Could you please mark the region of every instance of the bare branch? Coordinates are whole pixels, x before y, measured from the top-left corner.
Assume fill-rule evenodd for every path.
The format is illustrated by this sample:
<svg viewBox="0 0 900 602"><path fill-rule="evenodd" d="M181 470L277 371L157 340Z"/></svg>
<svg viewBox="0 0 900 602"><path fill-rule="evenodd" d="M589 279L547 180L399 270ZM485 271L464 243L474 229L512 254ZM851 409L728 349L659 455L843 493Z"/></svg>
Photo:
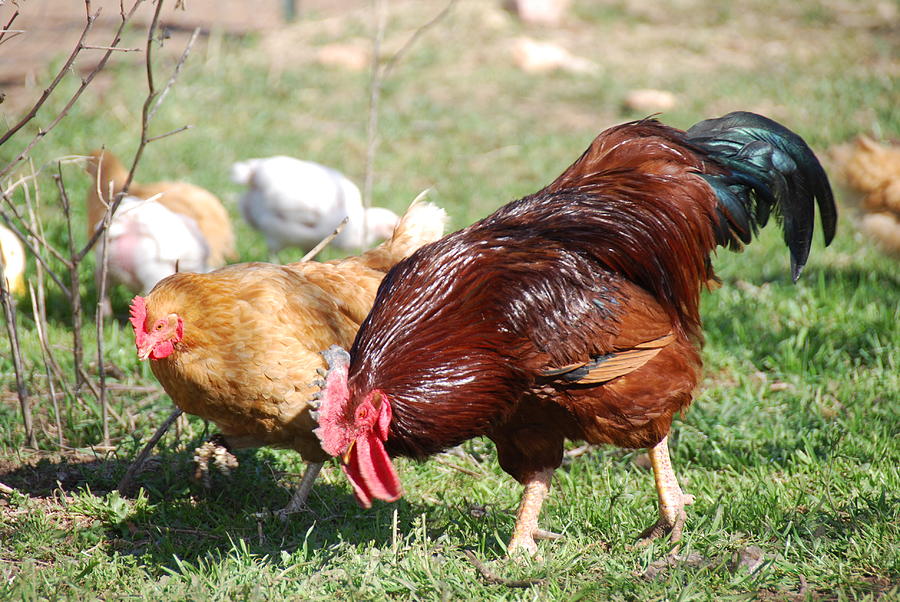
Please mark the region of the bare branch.
<svg viewBox="0 0 900 602"><path fill-rule="evenodd" d="M301 262L309 261L315 258L321 250L325 248L343 229L346 225L349 219L349 215L341 221L332 233L327 236L314 247L299 260Z"/></svg>
<svg viewBox="0 0 900 602"><path fill-rule="evenodd" d="M436 25L447 16L452 8L456 4L457 0L449 0L448 4L436 15L429 21L419 27L397 52L385 62L382 72L382 79L386 80L400 60L412 47L419 38L428 30Z"/></svg>
<svg viewBox="0 0 900 602"><path fill-rule="evenodd" d="M15 308L4 272L5 265L0 254L0 304L2 304L10 343L15 374L17 390L25 431L27 445L32 448L37 447L37 443L33 425L29 395L24 379L24 369L19 342Z"/></svg>
<svg viewBox="0 0 900 602"><path fill-rule="evenodd" d="M184 64L202 28L197 27L194 30L171 76L166 85L159 95L153 107L150 111L147 117L148 121L152 119L155 113L162 103L177 79Z"/></svg>
<svg viewBox="0 0 900 602"><path fill-rule="evenodd" d="M69 276L69 293L68 297L72 312L73 355L76 383L76 395L81 389L83 384L81 370L83 360L82 333L83 322L79 272L80 260L77 256L75 247L73 223L71 205L63 179L61 165L60 163L54 176L57 185L64 214L67 231L67 239L70 262L68 266Z"/></svg>
<svg viewBox="0 0 900 602"><path fill-rule="evenodd" d="M138 52L142 49L138 48L126 48L111 46L106 46L84 45L81 49L88 50L103 50L123 52Z"/></svg>
<svg viewBox="0 0 900 602"><path fill-rule="evenodd" d="M189 124L166 133L148 138L147 141L148 144L155 141L174 135L192 128L192 125Z"/></svg>
<svg viewBox="0 0 900 602"><path fill-rule="evenodd" d="M387 0L374 0L376 15L376 26L373 36L373 46L369 92L369 106L367 122L367 135L366 158L363 192L363 204L365 208L371 207L374 178L374 161L377 148L378 113L381 93L383 85L382 72L379 65L381 44L382 44L386 26ZM364 219L363 229L364 235L368 229L368 224Z"/></svg>
<svg viewBox="0 0 900 602"><path fill-rule="evenodd" d="M43 326L46 322L46 318L45 307L43 299L43 292L40 293L41 301L38 301L38 297L35 293L35 289L29 282L29 293L31 301L35 325L41 345L42 352L48 384L50 389L50 395L54 411L54 417L57 429L58 445L61 449L64 445L62 421L56 391L55 393L54 381L47 353L49 346L46 342L46 337L45 330ZM41 270L38 267L39 273L38 278L40 287L42 284L42 278L40 275Z"/></svg>
<svg viewBox="0 0 900 602"><path fill-rule="evenodd" d="M83 49L84 41L87 35L92 28L96 19L100 13L100 9L92 15L89 15L78 42L63 65L57 73L54 79L51 83L43 92L41 96L28 113L2 136L0 136L0 146L4 143L33 118L68 72L78 55Z"/></svg>
<svg viewBox="0 0 900 602"><path fill-rule="evenodd" d="M374 165L378 144L378 125L381 95L385 82L401 59L405 56L421 36L447 16L457 0L449 0L448 4L433 18L418 28L399 50L395 53L382 65L380 61L380 51L386 26L387 0L374 0L376 13L376 28L373 39L373 46L367 127L367 139L365 171L363 193L363 203L366 208L371 207L374 178ZM363 228L365 233L369 225L364 221Z"/></svg>
<svg viewBox="0 0 900 602"><path fill-rule="evenodd" d="M148 134L150 120L157 107L152 105L158 94L154 82L154 78L152 66L152 50L158 26L163 0L157 0L156 9L148 30L145 59L145 66L148 88L148 92L142 107L141 132L141 139L122 190L117 194L109 212L114 215L128 191L147 143L172 135L189 128L191 126L186 126L163 135L151 138ZM80 261L95 246L101 235L101 230L96 230L78 255ZM176 67L175 72L163 92L167 92L169 86L174 83L176 76L187 56L193 43L193 36Z"/></svg>
<svg viewBox="0 0 900 602"><path fill-rule="evenodd" d="M133 479L145 462L149 454L158 442L171 426L173 422L181 416L183 412L180 408L176 408L164 422L160 426L154 434L148 441L143 448L120 481L117 487L118 492L122 495L129 495L131 488Z"/></svg>
<svg viewBox="0 0 900 602"><path fill-rule="evenodd" d="M102 436L103 445L109 445L109 417L105 372L104 349L104 334L103 329L105 304L108 266L109 232L111 217L110 207L108 205L102 224L103 234L99 262L98 293L97 291L98 301L95 316L97 352L97 359L99 382L99 400L101 408Z"/></svg>
<svg viewBox="0 0 900 602"><path fill-rule="evenodd" d="M28 250L44 268L54 281L67 296L69 296L69 289L54 272L50 269L45 260L32 243L28 236L25 235L15 226L11 217L1 206L0 209L0 218L19 240L25 245Z"/></svg>
<svg viewBox="0 0 900 602"><path fill-rule="evenodd" d="M0 178L5 176L26 157L32 148L67 115L69 111L93 79L104 67L114 52L107 50L97 65L82 82L60 113L56 117L47 127L40 129L38 133L14 159L0 171ZM53 81L27 115L2 136L0 140L1 145L34 118L41 107L71 67L77 55L83 50L84 40L100 12L99 10L92 15L88 15L87 22L77 45ZM136 0L127 14L123 12L121 22L113 40L108 46L115 47L120 43L122 32L143 0Z"/></svg>
<svg viewBox="0 0 900 602"><path fill-rule="evenodd" d="M17 9L13 14L10 19L3 28L0 32L0 41L1 43L6 33L23 33L25 30L11 30L10 28L20 13Z"/></svg>

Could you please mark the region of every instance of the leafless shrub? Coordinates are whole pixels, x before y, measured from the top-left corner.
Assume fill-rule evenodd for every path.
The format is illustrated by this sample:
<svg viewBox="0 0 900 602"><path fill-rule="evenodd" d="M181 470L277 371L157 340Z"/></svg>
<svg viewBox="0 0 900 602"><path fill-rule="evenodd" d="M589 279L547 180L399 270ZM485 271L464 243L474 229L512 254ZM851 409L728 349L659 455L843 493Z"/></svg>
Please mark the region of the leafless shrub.
<svg viewBox="0 0 900 602"><path fill-rule="evenodd" d="M59 448L65 448L57 388L68 403L76 403L95 415L101 422L102 438L100 448L110 448L109 419L113 419L127 429L130 422L109 406L103 337L103 314L99 303L105 298L106 246L103 242L111 219L128 190L145 148L150 143L188 129L189 125L158 135L151 135L149 125L178 76L200 31L195 31L165 86L161 90L155 85L153 49L159 42L158 27L164 0L156 0L152 19L147 27L144 62L148 89L141 111L141 138L122 191L109 203L103 220L83 247L76 244L72 206L63 175L62 164L84 160L80 157L63 157L54 162L52 175L65 221L66 235L65 248L59 248L48 239L38 215L41 197L38 177L49 165L20 176L17 169L30 162L31 152L68 114L84 91L104 68L114 52L133 52L141 49L121 47L123 32L144 0L134 0L126 11L124 0L120 4L118 27L109 43L101 46L87 44L86 39L100 13L91 9L91 0L85 0L85 22L78 41L50 83L23 117L0 136L0 145L12 144L16 135L27 125L38 120L39 111L56 92L64 78L72 73L76 58L85 50L104 50L99 62L82 80L60 110L28 140L8 163L0 166L0 219L21 241L36 262L36 277L29 284L29 293L55 420ZM17 389L28 446L36 448L37 442L32 412L32 399L27 386L14 304L5 282L0 287L0 297L13 356ZM84 342L85 328L83 300L79 290L80 274L85 258L100 243L97 264L100 277L98 281L98 305L95 312L97 373L96 381L86 371ZM68 302L71 319L73 372L67 378L56 356L58 352L49 342L46 310L47 286L55 286ZM0 33L0 45L8 34L20 33L9 28L18 15L18 10ZM24 198L24 208L13 199L18 190Z"/></svg>

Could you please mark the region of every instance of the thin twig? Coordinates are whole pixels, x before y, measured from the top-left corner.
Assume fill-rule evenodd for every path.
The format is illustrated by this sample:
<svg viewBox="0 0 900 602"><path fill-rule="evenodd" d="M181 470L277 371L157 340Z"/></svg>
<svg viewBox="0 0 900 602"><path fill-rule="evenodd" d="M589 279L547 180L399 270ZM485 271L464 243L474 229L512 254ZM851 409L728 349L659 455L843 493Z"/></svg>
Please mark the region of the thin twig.
<svg viewBox="0 0 900 602"><path fill-rule="evenodd" d="M64 440L61 413L57 399L50 365L48 361L49 348L46 342L46 302L44 272L41 262L36 264L36 276L37 294L34 285L29 281L29 294L31 299L33 311L33 317L41 344L41 352L47 377L57 430L57 440L60 450L64 444ZM43 239L44 235L42 222L37 218L40 202L40 184L35 176L34 183L34 203L29 193L30 187L24 187L24 195L30 223L29 228ZM34 166L33 161L29 158L29 163L32 173L36 176Z"/></svg>
<svg viewBox="0 0 900 602"><path fill-rule="evenodd" d="M491 571L477 558L473 552L469 550L464 550L465 555L486 581L490 583L504 585L508 587L519 588L526 588L543 584L546 580L537 578L520 580L511 580L497 575Z"/></svg>
<svg viewBox="0 0 900 602"><path fill-rule="evenodd" d="M72 212L70 202L62 175L61 165L58 165L58 173L53 176L59 192L67 230L67 240L69 255L69 293L68 297L72 313L73 359L76 385L75 390L76 396L80 391L83 384L81 373L83 360L82 333L83 322L79 270L80 260L77 256L75 244Z"/></svg>
<svg viewBox="0 0 900 602"><path fill-rule="evenodd" d="M166 133L148 138L147 141L148 144L155 141L174 135L192 128L192 125L188 124Z"/></svg>
<svg viewBox="0 0 900 602"><path fill-rule="evenodd" d="M123 52L138 52L142 49L138 48L126 48L111 46L106 46L84 45L81 49L88 50L103 50Z"/></svg>
<svg viewBox="0 0 900 602"><path fill-rule="evenodd" d="M434 457L433 461L468 475L475 477L482 477L485 475L482 473L478 473L459 466L453 463L445 461L438 457Z"/></svg>
<svg viewBox="0 0 900 602"><path fill-rule="evenodd" d="M3 483L0 483L0 493L1 493L8 496L13 494L16 490L13 488Z"/></svg>
<svg viewBox="0 0 900 602"><path fill-rule="evenodd" d="M197 27L194 30L171 76L163 90L159 94L153 107L150 111L147 117L148 121L152 119L155 113L162 103L177 79L186 60L202 28Z"/></svg>
<svg viewBox="0 0 900 602"><path fill-rule="evenodd" d="M37 447L36 436L34 430L29 396L24 379L24 370L19 342L15 306L12 300L8 283L4 273L5 267L3 262L2 255L0 255L0 304L2 304L10 342L17 389L26 437L26 444L31 448Z"/></svg>
<svg viewBox="0 0 900 602"><path fill-rule="evenodd" d="M126 196L145 148L151 142L175 134L191 127L186 126L163 135L155 137L149 137L149 124L157 105L153 106L154 100L160 95L155 86L152 64L152 49L156 37L163 0L157 0L155 12L148 29L145 59L145 69L148 91L142 107L141 128L141 138L124 184L111 205L110 213L114 216L122 200ZM79 253L79 257L83 258L97 243L101 235L100 230L96 230ZM180 70L187 57L193 42L191 41L186 48L175 68L176 73ZM173 74L163 92L167 92L168 88L174 83L176 78Z"/></svg>
<svg viewBox="0 0 900 602"><path fill-rule="evenodd" d="M382 78L386 80L400 60L412 47L417 40L428 30L436 25L447 16L457 0L449 0L448 4L436 15L432 19L421 26L410 36L401 48L396 51L385 63L382 70Z"/></svg>
<svg viewBox="0 0 900 602"><path fill-rule="evenodd" d="M4 177L20 162L27 156L32 148L67 115L69 111L94 78L105 66L114 51L107 50L93 70L83 79L79 87L56 117L47 127L40 129L38 133L12 161L0 171L0 178ZM2 136L0 140L1 145L36 116L37 112L60 82L62 78L70 69L77 55L81 52L84 40L100 12L99 10L93 15L88 14L86 26L76 47L51 84L44 92L41 97L25 117ZM127 14L123 11L120 25L109 47L116 47L120 43L122 33L138 7L145 0L136 0Z"/></svg>
<svg viewBox="0 0 900 602"><path fill-rule="evenodd" d="M43 257L29 239L29 237L20 232L14 224L10 215L0 206L0 218L13 233L24 245L28 250L44 268L65 295L70 296L69 288L62 281L49 267Z"/></svg>
<svg viewBox="0 0 900 602"><path fill-rule="evenodd" d="M379 64L381 47L383 41L386 24L387 0L373 0L376 13L375 26L373 37L373 46L369 92L369 102L367 122L367 134L366 157L363 193L363 204L366 209L371 207L374 176L374 163L378 142L377 137L380 97L383 86L382 71ZM364 239L367 229L367 224L364 219L363 229Z"/></svg>
<svg viewBox="0 0 900 602"><path fill-rule="evenodd" d="M13 14L10 19L3 28L0 32L0 41L1 43L6 33L21 33L25 30L11 30L10 28L12 24L20 14L17 9Z"/></svg>
<svg viewBox="0 0 900 602"><path fill-rule="evenodd" d="M100 396L100 392L83 367L82 367L79 372L82 378L82 382L89 388L95 399L99 400ZM108 409L111 416L123 427L127 429L128 427L128 422L117 412L110 406ZM96 410L94 410L95 414L99 417L100 413Z"/></svg>
<svg viewBox="0 0 900 602"><path fill-rule="evenodd" d="M371 207L375 171L374 166L378 143L378 127L381 96L385 82L401 59L408 53L418 39L429 29L433 27L448 15L456 0L449 0L448 4L437 15L417 29L398 51L381 65L380 54L386 27L387 0L373 0L376 13L376 27L373 37L373 46L369 95L369 106L367 122L367 134L366 157L363 193L363 204L365 208ZM367 220L364 215L363 230L365 236L368 230Z"/></svg>
<svg viewBox="0 0 900 602"><path fill-rule="evenodd" d="M299 260L299 262L305 262L314 259L322 249L324 249L335 237L336 238L349 221L349 215L340 222L332 233L327 236L314 247Z"/></svg>
<svg viewBox="0 0 900 602"><path fill-rule="evenodd" d="M185 528L178 528L162 525L148 524L147 527L151 527L162 531L182 534L197 535L210 538L222 540L226 538L225 537L204 531L195 529Z"/></svg>
<svg viewBox="0 0 900 602"><path fill-rule="evenodd" d="M61 449L64 445L62 421L56 392L54 388L54 382L45 349L42 323L47 319L44 313L44 307L39 303L33 286L29 282L29 290L35 322L35 326L38 331L38 336L42 343L42 356L50 390L50 396L54 411L54 416L57 429L58 445ZM39 283L42 281L39 275Z"/></svg>
<svg viewBox="0 0 900 602"><path fill-rule="evenodd" d="M171 426L183 413L180 408L176 408L160 426L154 434L145 445L118 484L117 489L121 495L128 495L132 485L132 481L143 465L152 450Z"/></svg>
<svg viewBox="0 0 900 602"><path fill-rule="evenodd" d="M99 264L98 290L97 294L98 298L95 314L98 371L102 429L102 441L104 445L109 445L109 412L107 395L104 353L104 317L106 305L103 301L107 298L107 281L109 241L109 230L111 218L110 207L107 207L102 223L103 232Z"/></svg>
<svg viewBox="0 0 900 602"><path fill-rule="evenodd" d="M99 9L94 14L87 17L86 22L78 42L63 65L57 73L54 79L51 83L43 92L41 96L24 117L7 131L3 136L0 136L0 147L4 143L36 116L39 110L62 80L64 76L68 73L76 58L83 48L84 42L94 23L101 11ZM0 176L6 175L5 170Z"/></svg>

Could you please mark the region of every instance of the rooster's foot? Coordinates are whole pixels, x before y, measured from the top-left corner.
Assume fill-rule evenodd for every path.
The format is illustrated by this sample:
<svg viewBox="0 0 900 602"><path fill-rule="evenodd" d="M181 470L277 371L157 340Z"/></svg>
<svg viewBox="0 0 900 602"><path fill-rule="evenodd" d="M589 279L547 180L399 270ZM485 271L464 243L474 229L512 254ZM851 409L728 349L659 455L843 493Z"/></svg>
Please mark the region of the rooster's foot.
<svg viewBox="0 0 900 602"><path fill-rule="evenodd" d="M672 509L661 510L661 515L658 521L646 529L639 535L637 545L642 547L648 545L654 540L669 534L671 543L676 543L681 539L686 518L686 513L683 506L694 503L694 495L683 494L682 503L678 509L673 512Z"/></svg>
<svg viewBox="0 0 900 602"><path fill-rule="evenodd" d="M658 444L648 450L648 455L654 474L659 502L660 519L653 525L641 533L639 545L644 546L648 544L653 540L671 533L670 539L672 543L678 542L681 538L686 517L685 506L694 503L694 496L682 492L671 464L666 436Z"/></svg>
<svg viewBox="0 0 900 602"><path fill-rule="evenodd" d="M323 466L322 462L308 464L300 483L287 506L280 510L272 512L261 512L254 515L256 518L263 519L273 516L282 522L286 522L292 514L307 510L306 502L313 484Z"/></svg>
<svg viewBox="0 0 900 602"><path fill-rule="evenodd" d="M564 540L565 536L539 528L535 528L530 534L514 534L509 543L507 549L507 553L509 557L529 557L539 562L543 562L543 558L538 552L536 540Z"/></svg>
<svg viewBox="0 0 900 602"><path fill-rule="evenodd" d="M525 481L525 491L518 511L515 528L507 549L509 557L525 555L539 561L542 560L538 554L535 539L562 539L561 535L540 529L537 525L539 513L544 500L549 490L553 469L546 469L533 475Z"/></svg>

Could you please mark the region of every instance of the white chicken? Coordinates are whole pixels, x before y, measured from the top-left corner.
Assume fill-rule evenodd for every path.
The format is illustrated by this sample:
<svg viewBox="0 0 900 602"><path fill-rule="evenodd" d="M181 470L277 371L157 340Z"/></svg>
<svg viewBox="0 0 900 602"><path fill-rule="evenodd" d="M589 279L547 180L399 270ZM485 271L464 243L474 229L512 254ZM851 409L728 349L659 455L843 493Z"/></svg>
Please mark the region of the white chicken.
<svg viewBox="0 0 900 602"><path fill-rule="evenodd" d="M330 234L346 216L349 220L331 244L345 251L358 250L390 236L400 219L392 210L376 207L364 209L358 187L340 172L316 163L284 156L245 160L232 164L231 177L234 182L249 187L239 200L241 212L248 223L264 234L271 256L287 246L309 250Z"/></svg>
<svg viewBox="0 0 900 602"><path fill-rule="evenodd" d="M24 294L25 290L24 274L25 266L25 255L23 246L14 233L0 224L0 259L3 265L2 274L7 280L8 290L15 295L19 295Z"/></svg>
<svg viewBox="0 0 900 602"><path fill-rule="evenodd" d="M111 282L123 284L133 292L147 294L159 280L176 272L208 272L209 246L192 218L172 211L154 200L145 200L127 195L122 201L111 222L108 232L108 275Z"/></svg>

